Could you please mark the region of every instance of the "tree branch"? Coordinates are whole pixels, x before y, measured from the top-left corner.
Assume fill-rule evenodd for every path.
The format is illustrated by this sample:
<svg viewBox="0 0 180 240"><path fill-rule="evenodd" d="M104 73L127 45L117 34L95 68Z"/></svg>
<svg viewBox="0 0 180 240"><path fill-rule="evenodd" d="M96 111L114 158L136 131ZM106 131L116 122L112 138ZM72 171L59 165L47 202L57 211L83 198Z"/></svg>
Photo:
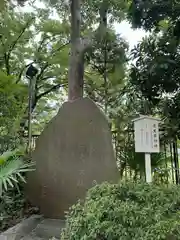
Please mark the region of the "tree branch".
<svg viewBox="0 0 180 240"><path fill-rule="evenodd" d="M12 52L19 40L22 36L26 30L27 28L28 26L29 28L30 23L35 19L34 17L32 18L27 22L18 36L14 41L10 47L8 52L6 53L7 57L6 58L6 63L7 73L9 76L10 72L10 67L9 63L10 57Z"/></svg>
<svg viewBox="0 0 180 240"><path fill-rule="evenodd" d="M16 39L12 44L10 47L8 54L9 55L10 55L12 51L18 42L19 40L22 36L31 23L35 18L36 17L34 17L30 19L25 25L20 33Z"/></svg>
<svg viewBox="0 0 180 240"><path fill-rule="evenodd" d="M51 87L51 88L46 91L42 93L37 96L37 100L38 100L43 97L50 93L51 92L55 91L61 87L67 86L67 83L63 84L58 84Z"/></svg>
<svg viewBox="0 0 180 240"><path fill-rule="evenodd" d="M4 53L4 57L6 70L7 75L10 75L10 68L8 54L6 53Z"/></svg>
<svg viewBox="0 0 180 240"><path fill-rule="evenodd" d="M42 39L37 50L37 52L41 52L40 51L42 48L42 46L46 39L47 41L48 37L47 37L44 35L43 35Z"/></svg>
<svg viewBox="0 0 180 240"><path fill-rule="evenodd" d="M34 95L34 100L33 101L34 107L33 110L35 108L38 100L38 83L45 70L47 69L49 65L48 62L41 68L41 69L40 73L38 75L35 80Z"/></svg>
<svg viewBox="0 0 180 240"><path fill-rule="evenodd" d="M28 64L22 68L20 72L16 81L16 84L19 83L19 82L21 79L23 73L25 69L31 65L32 64L34 63L32 62Z"/></svg>
<svg viewBox="0 0 180 240"><path fill-rule="evenodd" d="M10 68L8 60L7 54L5 50L5 46L3 40L2 39L2 35L0 38L2 45L4 48L4 53L3 54L5 65L7 75L11 74L10 73Z"/></svg>
<svg viewBox="0 0 180 240"><path fill-rule="evenodd" d="M52 51L51 56L52 58L52 54L53 55L57 52L61 50L69 44L70 44L70 39L68 42L62 45L58 48L53 51Z"/></svg>
<svg viewBox="0 0 180 240"><path fill-rule="evenodd" d="M46 69L48 68L49 64L47 61L45 64L41 69L40 73L38 74L36 80L37 78L37 81L40 79Z"/></svg>
<svg viewBox="0 0 180 240"><path fill-rule="evenodd" d="M90 63L92 64L92 68L93 67L102 75L104 72L104 67L103 69L99 67L94 63Z"/></svg>
<svg viewBox="0 0 180 240"><path fill-rule="evenodd" d="M65 86L67 86L67 84L58 84L51 87L51 88L46 91L42 93L37 96L36 97L33 102L32 105L31 111L33 112L38 102L41 98L45 96L51 92L55 91L59 88ZM22 120L21 121L21 126L23 129L25 125L28 117L27 118L28 111L28 107L27 107L24 113L24 116Z"/></svg>
<svg viewBox="0 0 180 240"><path fill-rule="evenodd" d="M98 35L103 39L105 35L107 27L107 19L108 5L108 1L104 0L101 5L99 12L100 18L100 22L98 28L89 36L85 38L82 38L79 47L79 51L82 55L83 54L92 46L94 41Z"/></svg>
<svg viewBox="0 0 180 240"><path fill-rule="evenodd" d="M41 71L37 77L37 80L39 80L42 76L44 72L47 68L48 67L52 64L49 64L48 62L48 60L42 68ZM55 50L51 52L51 57L57 52L61 50L71 42L69 41L63 45L60 46L60 47Z"/></svg>

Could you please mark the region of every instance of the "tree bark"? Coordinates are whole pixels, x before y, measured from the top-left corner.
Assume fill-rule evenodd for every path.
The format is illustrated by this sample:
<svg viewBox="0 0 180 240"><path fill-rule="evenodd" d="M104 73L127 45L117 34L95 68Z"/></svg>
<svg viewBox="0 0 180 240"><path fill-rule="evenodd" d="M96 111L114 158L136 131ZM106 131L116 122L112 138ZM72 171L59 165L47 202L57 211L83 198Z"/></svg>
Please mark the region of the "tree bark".
<svg viewBox="0 0 180 240"><path fill-rule="evenodd" d="M105 37L105 31L104 31L107 27L106 25L108 4L107 0L103 1L99 11L100 15L100 24L98 28L94 33L93 35L88 38L81 38L81 0L70 0L71 18L71 52L69 64L68 83L68 99L69 101L73 101L75 100L83 97L84 74L84 55L88 48L92 46L94 38L97 34L98 33L100 34L101 38Z"/></svg>
<svg viewBox="0 0 180 240"><path fill-rule="evenodd" d="M104 44L104 71L103 75L104 81L104 85L105 101L104 108L105 114L107 114L108 102L108 89L107 72L107 42L106 35L105 33ZM107 7L105 3L101 5L103 6L102 7L100 12L101 22L102 25L105 30L107 30Z"/></svg>
<svg viewBox="0 0 180 240"><path fill-rule="evenodd" d="M84 80L83 82L84 74L84 54L80 49L81 42L80 29L80 20L81 16L80 11L80 0L72 0L70 1L71 15L71 52L69 65L68 82L68 99L69 101L73 101L75 100L83 97L83 88Z"/></svg>

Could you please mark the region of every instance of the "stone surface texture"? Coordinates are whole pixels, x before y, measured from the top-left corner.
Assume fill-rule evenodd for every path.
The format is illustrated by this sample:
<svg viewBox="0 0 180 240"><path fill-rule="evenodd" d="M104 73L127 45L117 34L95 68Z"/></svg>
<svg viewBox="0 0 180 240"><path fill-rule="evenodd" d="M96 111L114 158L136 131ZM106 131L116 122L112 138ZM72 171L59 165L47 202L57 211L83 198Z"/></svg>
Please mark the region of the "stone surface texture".
<svg viewBox="0 0 180 240"><path fill-rule="evenodd" d="M44 219L42 216L34 215L27 219L26 219L20 223L4 232L5 233L0 234L0 240L48 240L53 238L53 240L57 239L58 240L60 239L60 236L62 228L64 228L65 224L66 223L62 220L56 219Z"/></svg>
<svg viewBox="0 0 180 240"><path fill-rule="evenodd" d="M40 208L40 212L45 216L51 218L64 218L64 212L68 210L71 205L75 204L78 199L84 198L87 190L97 183L101 183L104 181L117 182L119 177L113 150L111 134L107 120L105 116L93 101L87 98L85 98L72 102L67 102L63 104L58 113L47 125L37 141L36 148L32 156L33 159L36 163L36 171L28 174L27 195L31 202Z"/></svg>

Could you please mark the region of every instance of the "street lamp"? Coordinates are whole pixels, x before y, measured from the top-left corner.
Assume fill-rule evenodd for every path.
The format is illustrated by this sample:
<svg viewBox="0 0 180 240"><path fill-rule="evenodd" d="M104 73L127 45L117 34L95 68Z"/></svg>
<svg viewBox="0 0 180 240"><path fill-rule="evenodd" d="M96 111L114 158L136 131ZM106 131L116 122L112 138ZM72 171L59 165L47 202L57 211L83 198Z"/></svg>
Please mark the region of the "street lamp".
<svg viewBox="0 0 180 240"><path fill-rule="evenodd" d="M32 104L34 88L33 85L33 80L36 75L37 75L38 71L39 70L32 65L34 64L30 64L26 72L26 76L28 80L28 88L29 92L28 97L28 143L27 152L29 153L31 152L31 148L32 132L31 122L32 120Z"/></svg>

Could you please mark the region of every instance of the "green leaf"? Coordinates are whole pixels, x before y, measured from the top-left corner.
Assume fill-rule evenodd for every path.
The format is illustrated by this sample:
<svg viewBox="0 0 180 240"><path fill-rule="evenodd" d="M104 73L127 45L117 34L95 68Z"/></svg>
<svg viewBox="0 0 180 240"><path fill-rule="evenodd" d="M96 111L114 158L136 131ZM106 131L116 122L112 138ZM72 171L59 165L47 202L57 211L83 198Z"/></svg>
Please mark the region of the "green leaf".
<svg viewBox="0 0 180 240"><path fill-rule="evenodd" d="M18 152L17 150L13 152L4 153L4 154L2 155L6 157L6 161L2 162L0 166L0 182L2 182L2 186L5 191L9 190L8 189L8 183L10 187L14 187L16 182L17 183L20 179L20 181L26 182L24 177L21 174L29 171L33 171L35 169L31 168L35 165L32 163L25 163L23 162L23 158L18 156L18 154L16 157L16 152Z"/></svg>
<svg viewBox="0 0 180 240"><path fill-rule="evenodd" d="M168 20L164 19L164 20L159 21L159 29L163 31L167 31L170 25Z"/></svg>

